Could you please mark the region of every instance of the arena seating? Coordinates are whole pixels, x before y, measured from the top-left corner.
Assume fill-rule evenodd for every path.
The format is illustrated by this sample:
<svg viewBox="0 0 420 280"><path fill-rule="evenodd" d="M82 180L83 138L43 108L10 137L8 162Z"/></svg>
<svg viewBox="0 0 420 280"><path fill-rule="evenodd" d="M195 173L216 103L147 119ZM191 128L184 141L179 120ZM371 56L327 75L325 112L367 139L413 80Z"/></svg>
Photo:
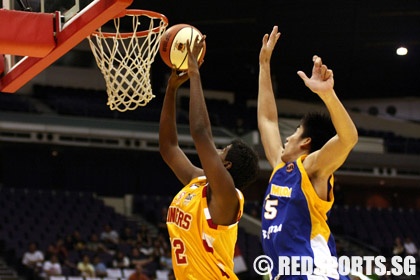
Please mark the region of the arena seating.
<svg viewBox="0 0 420 280"><path fill-rule="evenodd" d="M96 198L93 193L85 192L33 190L1 187L0 192L0 204L3 208L0 212L0 241L1 247L7 256L15 258L15 262L19 262L30 240L39 243L39 248L43 250L59 236L65 236L77 229L86 240L92 231L100 235L103 225L110 221L115 229L120 230L127 225L135 228L136 224L131 224L121 215L116 213L113 208L105 205L101 199ZM412 209L386 209L341 205L335 205L331 211L330 220L330 225L334 234L351 237L361 243L375 248L385 255L390 255L395 237L402 237L411 236L415 243L420 244L420 239L417 233L420 232L420 211ZM139 195L134 198L134 211L154 222L161 220L161 209L168 206L171 200L170 196L153 196ZM249 274L253 273L252 269L253 262L257 256L262 254L259 236L252 235L239 228L237 245L238 245L247 265ZM123 279L127 277L128 271L118 270L112 270L109 275L110 279ZM73 270L65 270L66 280L77 280ZM258 202L248 201L245 206L246 213L254 209ZM76 262L80 256L75 252L70 252L68 257L70 261ZM112 262L112 256L105 254L100 257L107 263ZM52 280L62 280L57 278Z"/></svg>
<svg viewBox="0 0 420 280"><path fill-rule="evenodd" d="M113 227L119 231L122 227L128 223L123 216L115 212L114 208L104 205L103 201L94 197L93 193L85 192L59 191L51 191L11 188L4 187L0 189L0 205L2 205L2 211L0 211L0 241L4 250L9 257L13 256L16 260L20 260L25 252L30 241L36 241L40 250L45 251L49 244L55 243L58 237L63 238L77 230L86 241L92 232L99 235L106 223L111 223ZM72 252L69 252L69 258L72 258ZM77 255L72 261L77 261Z"/></svg>
<svg viewBox="0 0 420 280"><path fill-rule="evenodd" d="M394 240L397 237L403 238L410 236L416 244L420 244L420 236L416 233L420 232L420 211L413 209L399 209L387 208L387 209L340 205L335 205L331 211L330 224L332 231L352 237L379 250L382 254L387 255L391 254Z"/></svg>
<svg viewBox="0 0 420 280"><path fill-rule="evenodd" d="M147 105L138 110L125 112L111 111L106 104L107 95L105 91L41 85L35 84L33 87L33 94L26 96L17 96L4 94L0 94L0 110L11 112L43 113L39 106L35 106L33 100L44 104L43 108L48 108L53 112L59 115L78 116L96 118L157 122L159 121L162 99L162 95L157 95L155 99ZM256 106L238 106L238 104L231 104L225 100L211 99L207 99L207 105L212 123L215 126L223 127L241 135L257 129ZM384 140L385 149L387 153L411 154L420 154L420 139L398 135L391 131L374 130L358 127L358 131L360 136L380 138ZM183 123L188 123L188 98L184 96L180 98L178 114L178 122ZM279 117L291 119L300 119L303 115L295 114L279 114ZM231 117L236 115L236 119Z"/></svg>

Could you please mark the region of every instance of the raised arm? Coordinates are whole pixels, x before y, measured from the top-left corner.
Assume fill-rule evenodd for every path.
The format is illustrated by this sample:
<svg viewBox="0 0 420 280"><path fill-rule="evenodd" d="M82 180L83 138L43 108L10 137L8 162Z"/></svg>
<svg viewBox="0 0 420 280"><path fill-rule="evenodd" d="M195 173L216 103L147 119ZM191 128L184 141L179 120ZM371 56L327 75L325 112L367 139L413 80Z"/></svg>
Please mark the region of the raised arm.
<svg viewBox="0 0 420 280"><path fill-rule="evenodd" d="M222 161L219 150L217 150L212 136L211 125L203 93L197 57L205 41L205 36L200 40L196 38L191 51L188 43L188 72L190 79L190 104L189 108L190 130L201 163L208 181L211 194L209 202L209 208L212 219L214 223L222 225L228 225L236 222L239 206L239 201L232 177L224 165L229 163Z"/></svg>
<svg viewBox="0 0 420 280"><path fill-rule="evenodd" d="M280 36L277 26L274 26L270 35L265 34L263 38L259 58L259 85L257 111L258 125L259 130L266 157L273 169L281 160L281 156L283 148L282 140L280 136L280 131L278 121L278 114L272 84L270 63L273 50Z"/></svg>
<svg viewBox="0 0 420 280"><path fill-rule="evenodd" d="M307 87L321 98L328 110L337 134L326 143L320 150L310 154L307 158L308 170L309 174L313 174L319 177L324 177L329 176L342 165L350 152L356 144L358 140L358 135L357 130L352 120L341 102L335 93L334 86L333 72L324 65L320 57L314 55L313 59L314 63L311 78L308 78L304 72L298 70L298 74L302 79Z"/></svg>
<svg viewBox="0 0 420 280"><path fill-rule="evenodd" d="M159 147L161 156L177 177L185 186L192 178L203 174L202 170L193 165L179 146L178 141L176 118L176 94L178 89L184 82L188 80L188 76L186 72L178 73L174 67L169 79L164 99L160 118L159 133Z"/></svg>

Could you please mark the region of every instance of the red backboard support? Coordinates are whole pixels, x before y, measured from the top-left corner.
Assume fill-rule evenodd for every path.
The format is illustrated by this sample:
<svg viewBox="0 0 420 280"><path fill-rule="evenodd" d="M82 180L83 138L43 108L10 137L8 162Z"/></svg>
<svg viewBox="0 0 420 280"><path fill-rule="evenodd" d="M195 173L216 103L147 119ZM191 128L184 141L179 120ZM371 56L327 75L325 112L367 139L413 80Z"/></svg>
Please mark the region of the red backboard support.
<svg viewBox="0 0 420 280"><path fill-rule="evenodd" d="M27 56L22 59L0 78L0 92L14 93L46 68L78 44L93 32L102 26L110 20L122 12L131 4L133 0L96 0L80 12L72 19L63 25L62 30L57 30L56 37L56 47L44 57L40 58ZM27 27L37 29L39 26L28 24Z"/></svg>

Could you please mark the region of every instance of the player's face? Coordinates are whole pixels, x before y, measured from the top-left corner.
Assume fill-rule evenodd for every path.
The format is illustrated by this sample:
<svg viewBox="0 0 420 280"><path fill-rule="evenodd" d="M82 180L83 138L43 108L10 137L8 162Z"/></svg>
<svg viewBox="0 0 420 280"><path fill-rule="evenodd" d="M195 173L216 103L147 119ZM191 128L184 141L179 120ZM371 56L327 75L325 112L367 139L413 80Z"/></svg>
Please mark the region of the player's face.
<svg viewBox="0 0 420 280"><path fill-rule="evenodd" d="M282 157L282 161L285 162L289 162L294 160L300 155L302 151L301 146L302 137L301 137L303 132L303 128L300 124L293 134L286 138L286 143L285 141Z"/></svg>
<svg viewBox="0 0 420 280"><path fill-rule="evenodd" d="M231 144L222 149L218 149L218 152L220 157L222 161L225 161L225 159L227 155L228 152L232 146Z"/></svg>

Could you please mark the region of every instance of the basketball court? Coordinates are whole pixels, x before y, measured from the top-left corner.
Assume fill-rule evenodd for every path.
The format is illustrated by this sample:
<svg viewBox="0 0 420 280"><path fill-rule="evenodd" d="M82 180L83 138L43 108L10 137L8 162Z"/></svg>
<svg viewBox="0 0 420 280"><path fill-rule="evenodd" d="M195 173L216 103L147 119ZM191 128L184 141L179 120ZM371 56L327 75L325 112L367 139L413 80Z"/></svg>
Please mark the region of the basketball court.
<svg viewBox="0 0 420 280"><path fill-rule="evenodd" d="M135 109L139 106L145 106L153 97L150 80L150 68L158 49L160 39L168 24L167 18L163 15L152 11L138 10L126 10L134 0L2 0L3 8L0 12L0 53L5 55L0 58L0 92L15 93L32 79L83 41L87 39L98 66L105 80L108 96L108 104L111 110L127 111ZM122 30L128 26L133 28L126 30Z"/></svg>

